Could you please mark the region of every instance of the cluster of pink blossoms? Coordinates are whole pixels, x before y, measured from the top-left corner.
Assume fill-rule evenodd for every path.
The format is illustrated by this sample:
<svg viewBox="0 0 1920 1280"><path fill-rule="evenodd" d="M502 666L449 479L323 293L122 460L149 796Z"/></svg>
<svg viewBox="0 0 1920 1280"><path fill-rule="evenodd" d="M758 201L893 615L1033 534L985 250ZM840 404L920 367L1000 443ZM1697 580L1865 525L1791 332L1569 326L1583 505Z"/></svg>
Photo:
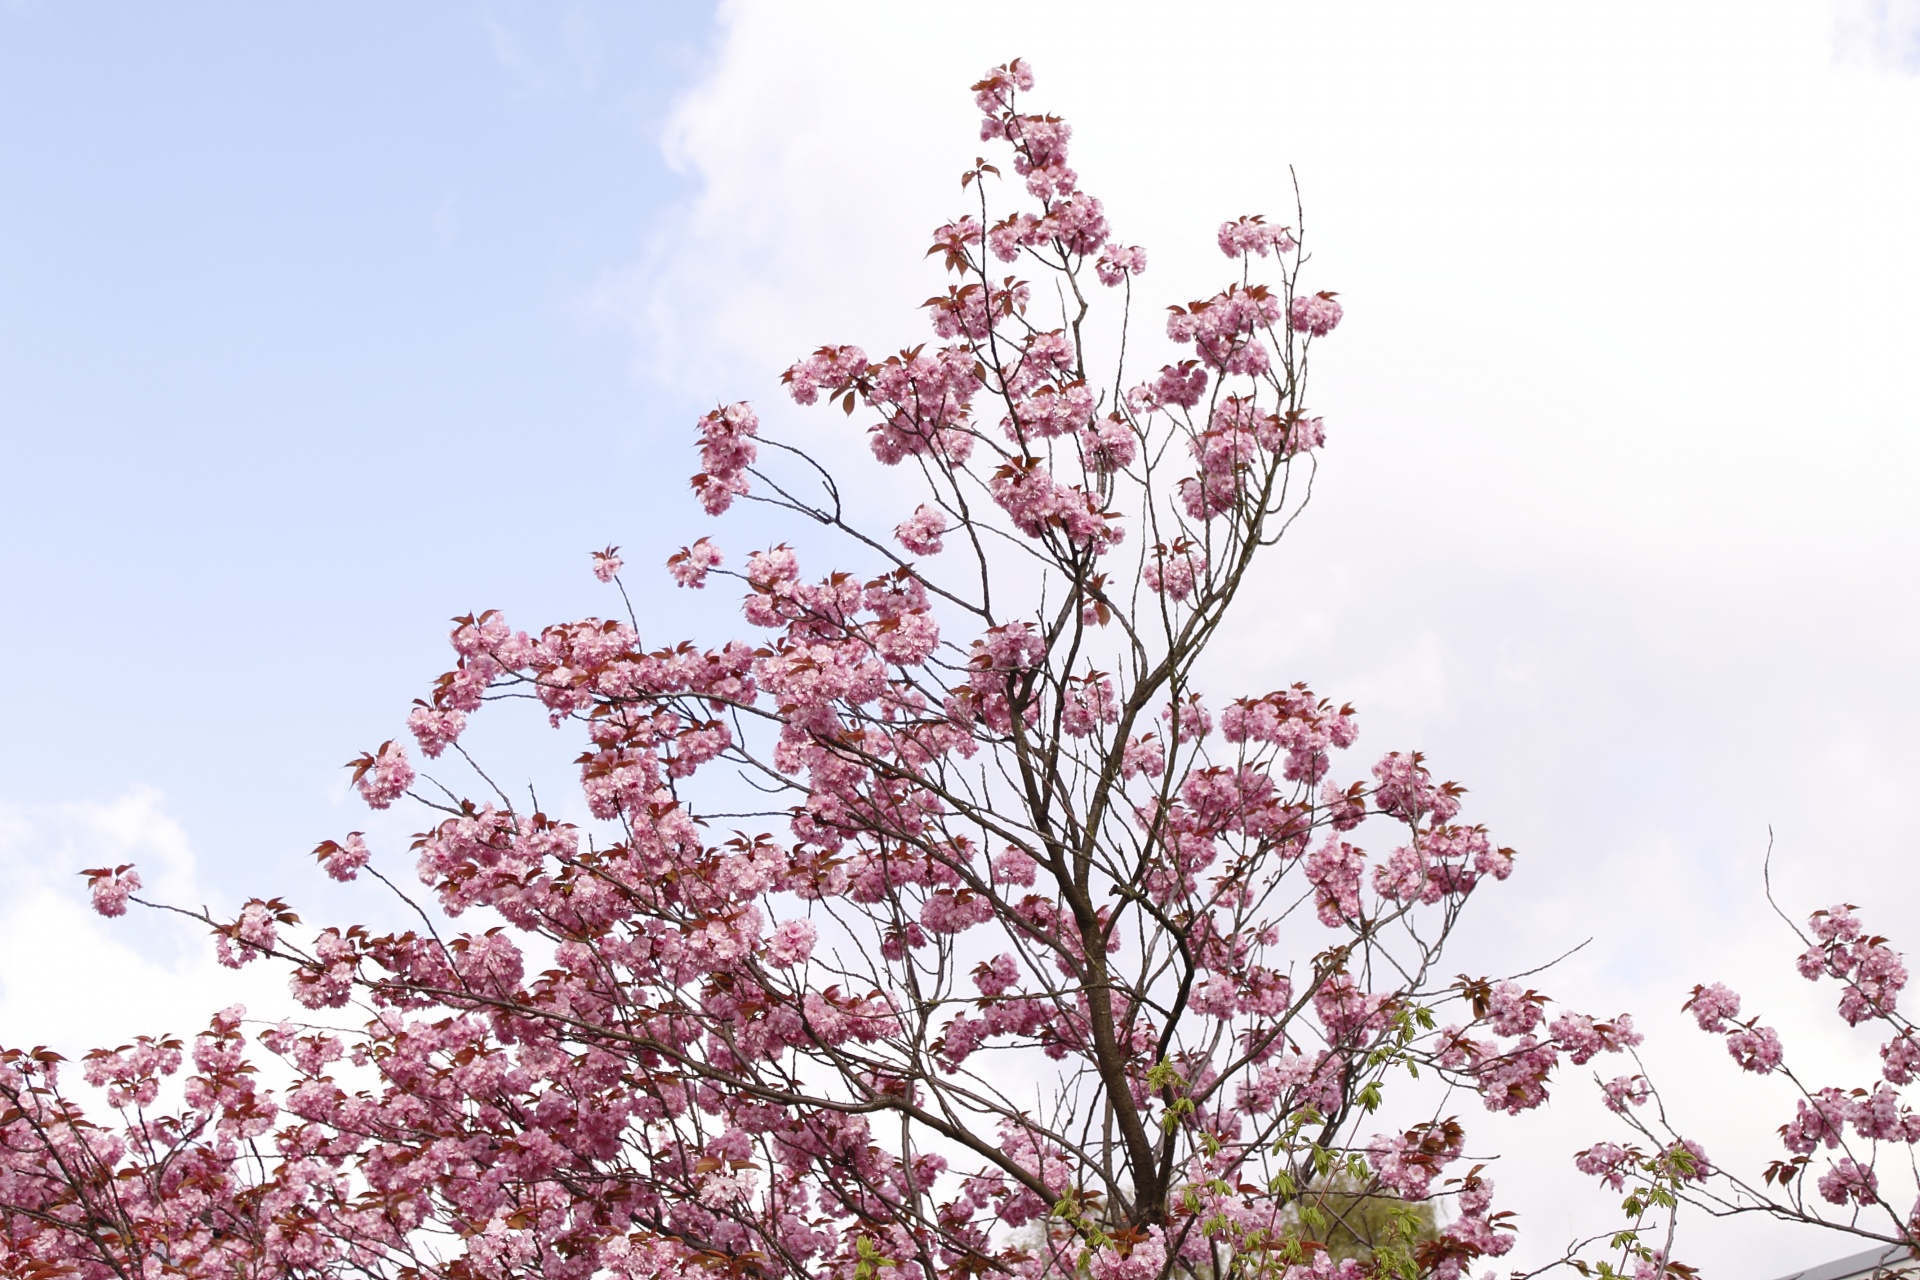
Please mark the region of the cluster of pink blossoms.
<svg viewBox="0 0 1920 1280"><path fill-rule="evenodd" d="M934 555L944 549L943 536L949 528L945 513L930 504L921 504L913 515L896 527L895 537L908 551L922 555Z"/></svg>
<svg viewBox="0 0 1920 1280"><path fill-rule="evenodd" d="M216 935L215 952L217 961L227 968L239 968L272 952L278 940L278 924L287 921L288 914L283 902L255 899L246 903L237 919Z"/></svg>
<svg viewBox="0 0 1920 1280"><path fill-rule="evenodd" d="M463 711L434 706L424 701L417 700L408 717L407 724L426 757L438 758L448 746L454 743L465 729L466 715Z"/></svg>
<svg viewBox="0 0 1920 1280"><path fill-rule="evenodd" d="M1163 544L1154 547L1154 557L1145 567L1142 580L1150 590L1181 601L1193 595L1196 585L1205 579L1208 561L1205 552L1189 539L1181 538L1169 549Z"/></svg>
<svg viewBox="0 0 1920 1280"><path fill-rule="evenodd" d="M702 470L691 483L704 509L712 516L727 510L736 498L751 491L746 474L757 458L758 417L744 402L714 409L700 420ZM603 580L610 580L618 566L616 561ZM609 561L603 560L596 568L596 573L605 568Z"/></svg>
<svg viewBox="0 0 1920 1280"><path fill-rule="evenodd" d="M1473 1025L1442 1027L1440 1064L1473 1080L1489 1109L1515 1115L1546 1102L1549 1077L1562 1056L1575 1065L1583 1065L1599 1054L1623 1053L1642 1042L1630 1016L1622 1013L1610 1022L1599 1022L1587 1015L1569 1012L1547 1023L1543 998L1510 982L1495 984L1462 982L1477 1016ZM1471 1032L1481 1030L1492 1033L1490 1038L1476 1038Z"/></svg>
<svg viewBox="0 0 1920 1280"><path fill-rule="evenodd" d="M1037 458L1020 458L1006 462L995 472L990 486L993 498L1022 533L1038 538L1055 529L1070 545L1088 547L1097 553L1106 551L1123 539L1125 530L1110 513L1101 509L1097 498L1080 487L1059 484Z"/></svg>
<svg viewBox="0 0 1920 1280"><path fill-rule="evenodd" d="M131 895L142 887L141 876L131 863L111 868L94 868L81 872L87 879L93 908L102 916L115 917L124 915Z"/></svg>
<svg viewBox="0 0 1920 1280"><path fill-rule="evenodd" d="M1138 246L1122 246L1115 242L1107 245L1096 262L1096 273L1101 283L1109 287L1117 287L1129 277L1137 275L1145 271L1147 263L1144 249Z"/></svg>
<svg viewBox="0 0 1920 1280"><path fill-rule="evenodd" d="M1218 245L1222 253L1229 257L1266 256L1270 251L1277 256L1292 253L1297 246L1289 228L1268 225L1262 216L1254 215L1221 224L1217 238Z"/></svg>
<svg viewBox="0 0 1920 1280"><path fill-rule="evenodd" d="M1329 334L1343 317L1343 310L1331 292L1323 291L1316 294L1294 298L1289 309L1289 324L1295 330L1319 337Z"/></svg>
<svg viewBox="0 0 1920 1280"><path fill-rule="evenodd" d="M366 802L373 808L385 809L408 791L416 776L404 746L390 739L372 753L365 754L351 763L354 785ZM433 749L429 752L435 755L459 730L459 725L439 717L432 720L416 716L415 730Z"/></svg>
<svg viewBox="0 0 1920 1280"><path fill-rule="evenodd" d="M1268 349L1261 337L1281 320L1284 301L1262 285L1244 286L1235 283L1210 299L1192 302L1186 307L1172 307L1166 332L1173 341L1194 346L1203 365L1221 374L1258 376L1270 368Z"/></svg>
<svg viewBox="0 0 1920 1280"><path fill-rule="evenodd" d="M704 589L708 573L724 564L723 553L704 537L668 557L667 566L670 575L679 586L691 589Z"/></svg>
<svg viewBox="0 0 1920 1280"><path fill-rule="evenodd" d="M1814 913L1809 923L1817 941L1798 960L1799 973L1811 982L1828 975L1844 983L1839 1012L1850 1026L1892 1012L1909 975L1900 956L1881 939L1866 936L1849 904Z"/></svg>
<svg viewBox="0 0 1920 1280"><path fill-rule="evenodd" d="M1651 1177L1681 1184L1704 1182L1712 1173L1713 1168L1699 1144L1682 1138L1649 1156L1637 1148L1604 1142L1577 1153L1574 1164L1580 1171L1596 1178L1605 1186L1616 1191L1624 1190L1631 1179Z"/></svg>
<svg viewBox="0 0 1920 1280"><path fill-rule="evenodd" d="M1244 500L1242 491L1255 471L1262 451L1287 455L1300 451L1291 447L1297 437L1304 443L1306 436L1283 427L1278 415L1260 413L1240 397L1227 397L1216 406L1209 426L1189 439L1189 449L1201 469L1198 475L1181 481L1181 499L1190 517L1201 522L1234 510Z"/></svg>
<svg viewBox="0 0 1920 1280"><path fill-rule="evenodd" d="M1759 1074L1771 1073L1781 1063L1783 1048L1774 1029L1751 1023L1728 1026L1739 1014L1740 997L1721 983L1710 986L1697 986L1686 1007L1691 1009L1701 1030L1725 1035L1728 1052L1743 1069Z"/></svg>
<svg viewBox="0 0 1920 1280"><path fill-rule="evenodd" d="M338 881L347 882L357 878L358 871L368 863L371 855L362 832L352 832L341 842L327 840L316 847L314 854L322 867L330 877Z"/></svg>
<svg viewBox="0 0 1920 1280"><path fill-rule="evenodd" d="M1810 982L1832 977L1843 986L1837 1010L1849 1027L1879 1021L1892 1034L1880 1047L1883 1079L1863 1088L1813 1087L1789 1067L1780 1035L1756 1018L1742 1018L1742 997L1723 983L1696 984L1684 1005L1702 1031L1722 1037L1728 1053L1744 1072L1781 1077L1799 1093L1792 1116L1778 1130L1788 1158L1773 1160L1755 1181L1709 1163L1698 1145L1674 1132L1662 1107L1637 1114L1653 1097L1652 1085L1642 1076L1619 1077L1602 1086L1606 1104L1655 1147L1652 1155L1635 1146L1602 1143L1580 1154L1578 1165L1616 1191L1629 1187L1628 1209L1645 1218L1648 1188L1714 1209L1738 1201L1786 1220L1836 1228L1884 1243L1905 1244L1920 1238L1920 1200L1907 1207L1903 1196L1882 1186L1885 1157L1894 1149L1920 1147L1920 1115L1909 1107L1899 1088L1920 1078L1920 1049L1913 1026L1898 1010L1898 997L1908 977L1904 962L1883 937L1869 936L1849 904L1812 913L1810 944L1796 966Z"/></svg>
<svg viewBox="0 0 1920 1280"><path fill-rule="evenodd" d="M1152 382L1137 386L1129 391L1127 401L1136 413L1143 415L1159 410L1191 409L1197 406L1205 394L1209 383L1209 376L1197 360L1190 359L1164 366Z"/></svg>
<svg viewBox="0 0 1920 1280"><path fill-rule="evenodd" d="M1383 1186L1409 1201L1426 1200L1435 1178L1463 1154L1465 1131L1455 1120L1418 1124L1404 1133L1378 1136L1368 1147L1368 1160Z"/></svg>

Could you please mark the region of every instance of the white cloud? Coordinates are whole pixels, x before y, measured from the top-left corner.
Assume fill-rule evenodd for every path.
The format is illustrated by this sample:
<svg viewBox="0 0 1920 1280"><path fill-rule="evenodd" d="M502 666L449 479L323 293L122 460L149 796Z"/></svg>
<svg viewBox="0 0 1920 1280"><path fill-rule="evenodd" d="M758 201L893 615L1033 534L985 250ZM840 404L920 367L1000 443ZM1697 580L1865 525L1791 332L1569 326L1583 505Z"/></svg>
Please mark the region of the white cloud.
<svg viewBox="0 0 1920 1280"><path fill-rule="evenodd" d="M498 11L480 15L494 59L525 95L542 96L578 90L591 91L598 85L603 48L590 14L579 5L567 6L554 22L555 14L546 8L517 10L511 16Z"/></svg>
<svg viewBox="0 0 1920 1280"><path fill-rule="evenodd" d="M1836 43L1843 58L1851 64L1904 74L1920 73L1920 4L1912 0L1836 0Z"/></svg>
<svg viewBox="0 0 1920 1280"><path fill-rule="evenodd" d="M80 870L134 862L146 883L141 896L185 905L207 900L186 834L165 811L163 797L151 788L136 788L110 801L34 808L0 806L0 880L8 889L0 904L0 1044L18 1047L45 1043L72 1058L90 1048L119 1045L137 1034L167 1032L188 1036L204 1027L211 1012L239 1001L255 1016L276 1016L290 1005L283 977L257 964L237 973L216 966L203 927L134 908L123 919L109 920L92 913Z"/></svg>

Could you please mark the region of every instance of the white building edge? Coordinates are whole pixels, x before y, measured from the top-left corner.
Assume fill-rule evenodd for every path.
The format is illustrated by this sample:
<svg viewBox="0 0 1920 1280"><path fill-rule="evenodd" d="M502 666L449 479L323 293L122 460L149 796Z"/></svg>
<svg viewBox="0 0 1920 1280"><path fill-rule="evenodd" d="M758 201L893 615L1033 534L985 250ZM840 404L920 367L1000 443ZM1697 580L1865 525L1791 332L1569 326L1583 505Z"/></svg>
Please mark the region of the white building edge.
<svg viewBox="0 0 1920 1280"><path fill-rule="evenodd" d="M1905 1246L1887 1246L1873 1249L1783 1276L1779 1280L1866 1280L1880 1276L1920 1279L1920 1264Z"/></svg>

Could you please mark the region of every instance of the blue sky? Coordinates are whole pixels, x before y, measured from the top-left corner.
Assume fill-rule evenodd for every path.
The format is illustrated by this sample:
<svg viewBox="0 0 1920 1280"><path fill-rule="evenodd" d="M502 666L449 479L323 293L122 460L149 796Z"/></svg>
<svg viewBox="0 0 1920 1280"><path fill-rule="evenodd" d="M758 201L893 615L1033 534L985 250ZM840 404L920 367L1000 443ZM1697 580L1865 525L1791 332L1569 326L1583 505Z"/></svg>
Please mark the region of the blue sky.
<svg viewBox="0 0 1920 1280"><path fill-rule="evenodd" d="M7 6L0 18L0 288L0 576L6 598L0 660L18 676L0 737L0 791L15 805L89 801L140 783L159 788L214 874L312 845L344 780L337 764L386 733L440 662L446 617L496 602L549 611L589 607L585 551L633 530L633 514L682 500L685 442L661 427L689 416L673 396L634 376L629 338L592 307L597 282L641 253L657 214L689 186L665 164L658 141L671 104L713 57L709 7L681 5Z"/></svg>
<svg viewBox="0 0 1920 1280"><path fill-rule="evenodd" d="M1758 891L1768 825L1777 832L1776 883L1789 907L1913 902L1920 884L1910 812L1920 713L1920 421L1911 382L1920 336L1920 5L1911 0L1663 0L1189 4L1174 24L1155 5L981 2L968 24L937 7L740 0L725 4L91 8L17 3L0 14L0 654L12 674L0 752L0 1042L91 1042L230 998L192 935L86 917L74 868L134 859L177 898L289 892L319 918L361 909L318 877L304 851L357 825L377 829L376 855L404 863L405 820L370 824L338 765L388 735L445 662L445 619L496 604L527 626L611 607L586 570L590 548L622 542L648 639L719 627L730 602L664 591L658 561L705 528L685 493L692 416L717 401L756 397L766 420L843 464L855 502L890 522L905 514L842 421L780 406L777 370L824 340L878 351L921 338L925 232L954 212L955 174L980 149L965 84L1012 53L1036 63L1040 103L1075 124L1077 166L1125 239L1147 245L1146 306L1202 296L1221 281L1211 231L1223 218L1290 207L1289 165L1301 177L1322 285L1339 290L1348 319L1315 353L1315 404L1330 430L1315 506L1222 645L1222 696L1304 681L1360 708L1364 748L1424 748L1523 861L1467 939L1461 967L1516 970L1595 936L1549 983L1580 1006L1637 1011L1677 1102L1709 1117L1709 1151L1757 1155L1782 1103L1714 1058L1675 1011L1692 982L1727 979L1833 1079L1871 1069L1872 1047L1836 1033L1827 998L1791 975L1792 945ZM1550 1245L1586 1192L1564 1158L1598 1131L1571 1105L1512 1148L1540 1160L1502 1185ZM1692 1259L1758 1278L1846 1250L1741 1224L1686 1249ZM530 731L485 742L508 776L564 771L572 746ZM736 554L769 537L730 521L715 536Z"/></svg>

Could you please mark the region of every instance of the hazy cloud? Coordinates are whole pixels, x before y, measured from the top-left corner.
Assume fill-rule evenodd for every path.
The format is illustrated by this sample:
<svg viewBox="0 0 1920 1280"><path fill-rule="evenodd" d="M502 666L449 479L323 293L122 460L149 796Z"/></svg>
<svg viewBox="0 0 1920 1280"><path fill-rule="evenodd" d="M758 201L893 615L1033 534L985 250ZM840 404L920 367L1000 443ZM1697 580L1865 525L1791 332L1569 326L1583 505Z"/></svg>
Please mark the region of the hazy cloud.
<svg viewBox="0 0 1920 1280"><path fill-rule="evenodd" d="M146 882L141 897L193 906L209 899L185 833L167 813L160 793L140 787L107 801L36 808L0 805L0 956L0 1044L16 1046L45 1043L72 1057L92 1047L117 1045L141 1033L190 1034L202 1028L212 1011L238 1001L257 1016L278 1016L290 1003L282 974L260 964L237 973L217 967L203 929L135 907L124 919L108 920L93 913L80 873L84 868L134 863Z"/></svg>
<svg viewBox="0 0 1920 1280"><path fill-rule="evenodd" d="M1843 61L1908 74L1920 73L1920 0L1835 0L1835 41L1837 53Z"/></svg>

